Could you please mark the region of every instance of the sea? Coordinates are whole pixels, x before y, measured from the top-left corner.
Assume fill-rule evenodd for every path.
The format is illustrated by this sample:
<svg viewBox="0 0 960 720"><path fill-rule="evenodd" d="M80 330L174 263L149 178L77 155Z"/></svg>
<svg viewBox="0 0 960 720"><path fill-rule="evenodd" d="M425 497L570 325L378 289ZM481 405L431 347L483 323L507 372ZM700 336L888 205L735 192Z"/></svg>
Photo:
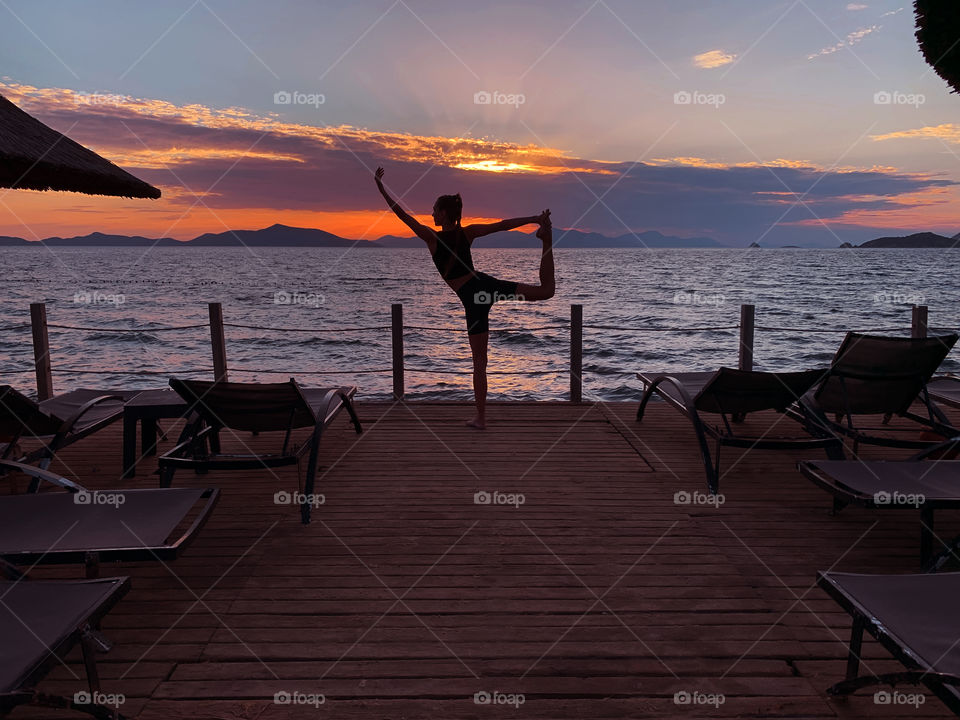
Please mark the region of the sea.
<svg viewBox="0 0 960 720"><path fill-rule="evenodd" d="M292 377L307 386L357 385L361 399L386 400L392 393L391 305L403 304L405 396L413 400L463 400L472 398L470 353L460 301L440 279L425 249L353 248L3 248L0 278L0 370L3 382L35 395L29 305L46 302L54 389L165 387L169 377L207 378L213 376L207 303L222 303L230 380L276 382ZM912 305L928 305L930 332L951 332L960 327L959 252L949 250L855 249L560 249L555 250L558 293L548 302L498 302L491 311L490 400L564 400L570 396L570 306L583 306L583 398L614 401L638 399L641 388L635 372L709 370L738 363L740 304L756 306L754 367L770 371L825 367L848 330L909 334ZM537 283L539 249L475 249L476 269L510 280ZM960 371L960 357L955 350L943 364L943 371Z"/></svg>

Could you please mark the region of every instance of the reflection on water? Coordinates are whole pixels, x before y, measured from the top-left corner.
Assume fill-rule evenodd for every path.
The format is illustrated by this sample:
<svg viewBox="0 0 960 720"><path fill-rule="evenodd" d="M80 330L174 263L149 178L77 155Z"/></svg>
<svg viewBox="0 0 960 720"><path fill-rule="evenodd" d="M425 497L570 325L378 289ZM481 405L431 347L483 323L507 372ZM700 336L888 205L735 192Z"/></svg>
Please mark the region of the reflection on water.
<svg viewBox="0 0 960 720"><path fill-rule="evenodd" d="M164 248L151 250L91 248L75 249L5 248L0 328L29 322L29 302L46 301L51 325L138 328L133 334L50 328L55 388L164 386L167 376L212 366L207 329L162 331L160 327L206 324L208 302L222 302L227 323L309 329L286 333L227 327L228 357L234 380L266 380L295 376L307 384L356 383L363 397L386 399L391 390L390 304L404 304L407 391L412 399L469 399L471 359L460 302L438 277L425 250ZM932 326L956 329L958 288L949 251L687 250L558 250L556 254L558 291L555 299L540 303L500 303L491 312L490 371L499 372L551 371L538 376L490 375L490 399L564 399L569 387L569 305L584 305L584 390L586 398L618 399L637 398L637 369L708 369L736 363L737 330L658 332L652 328L730 328L738 323L740 302L757 305L757 325L790 328L786 331L757 330L756 367L798 370L828 362L843 333L811 333L811 329L858 329L908 327L911 303L929 305ZM0 332L0 366L4 381L29 390L34 386L29 330ZM499 277L536 283L538 250L478 250L474 251L477 268ZM67 367L96 370L94 375L56 374ZM120 371L159 371L157 376L136 377ZM359 332L334 332L343 327L376 327ZM944 369L960 369L952 356ZM634 329L595 329L597 325ZM307 374L342 370L345 374Z"/></svg>

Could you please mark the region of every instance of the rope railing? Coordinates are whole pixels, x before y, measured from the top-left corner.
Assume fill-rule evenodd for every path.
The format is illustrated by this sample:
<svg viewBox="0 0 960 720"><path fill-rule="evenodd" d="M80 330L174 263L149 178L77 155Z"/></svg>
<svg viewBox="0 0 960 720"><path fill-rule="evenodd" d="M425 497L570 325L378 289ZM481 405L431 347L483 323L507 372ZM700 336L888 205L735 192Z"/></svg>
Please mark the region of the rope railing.
<svg viewBox="0 0 960 720"><path fill-rule="evenodd" d="M393 396L401 400L405 395L404 376L406 372L417 374L470 376L473 369L444 369L405 366L404 340L407 331L462 333L462 326L411 325L403 323L403 305L392 304L390 323L365 326L323 327L276 326L224 321L222 304L209 303L209 322L180 325L131 327L90 326L47 322L45 303L35 303L30 306L31 322L0 327L0 332L32 329L34 360L38 394L42 400L53 396L48 329L112 333L155 333L210 329L213 366L179 371L139 369L95 369L88 367L58 367L56 372L68 375L109 375L156 376L212 374L214 379L227 380L228 374L225 328L283 333L334 334L391 330L392 362L391 367L370 367L350 369L316 369L296 371L246 367L229 367L229 372L245 375L271 375L304 376L393 374ZM494 333L533 333L547 331L569 331L570 356L568 366L553 369L488 371L489 375L523 377L554 376L568 371L570 378L570 399L576 403L582 399L583 349L583 330L641 333L677 333L738 332L738 368L745 370L753 370L755 331L809 334L846 334L845 328L797 327L755 324L755 305L741 305L739 323L682 327L659 323L643 326L608 324L583 325L582 305L571 305L570 321L521 327L498 328ZM928 326L927 306L913 306L909 333L914 337L925 337L930 333L945 330ZM906 328L899 326L864 329L862 333L902 333Z"/></svg>
<svg viewBox="0 0 960 720"><path fill-rule="evenodd" d="M368 331L379 330L390 330L392 326L388 325L360 327L332 328L301 328L281 327L263 326L234 323L228 323L224 322L224 327L228 327L266 331L281 332L304 333L322 333L327 332L331 333Z"/></svg>
<svg viewBox="0 0 960 720"><path fill-rule="evenodd" d="M201 324L178 326L144 327L140 328L119 328L84 326L77 326L49 323L46 325L49 328L80 331L128 333L147 333L185 330L210 327L208 323Z"/></svg>
<svg viewBox="0 0 960 720"><path fill-rule="evenodd" d="M845 334L851 330L845 329L815 328L800 328L769 326L762 326L758 325L755 329L764 331L779 332L818 333L830 333ZM888 327L886 328L876 328L860 329L853 331L862 334L896 332L903 332L911 329L907 327Z"/></svg>
<svg viewBox="0 0 960 720"><path fill-rule="evenodd" d="M118 375L145 376L164 376L169 377L177 375L186 374L211 373L214 368L203 368L194 370L162 371L145 370L103 369L94 370L82 368L71 368L57 368L57 373L73 374Z"/></svg>
<svg viewBox="0 0 960 720"><path fill-rule="evenodd" d="M656 326L634 327L628 327L604 325L591 325L588 327L584 327L584 331L601 330L611 330L631 332L696 332L725 331L736 330L740 328L740 325L717 326L703 327L670 327Z"/></svg>

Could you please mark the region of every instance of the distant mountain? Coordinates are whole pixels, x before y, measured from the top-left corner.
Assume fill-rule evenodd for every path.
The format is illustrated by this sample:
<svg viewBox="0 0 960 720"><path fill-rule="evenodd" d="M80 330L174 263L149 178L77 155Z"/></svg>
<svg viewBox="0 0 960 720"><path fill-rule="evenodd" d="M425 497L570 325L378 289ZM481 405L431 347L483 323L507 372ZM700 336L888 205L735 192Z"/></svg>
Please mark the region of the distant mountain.
<svg viewBox="0 0 960 720"><path fill-rule="evenodd" d="M266 246L289 247L348 247L356 244L365 245L364 241L359 242L347 239L319 229L290 227L280 224L276 224L259 230L247 230L227 231L219 233L206 233L186 242L189 246Z"/></svg>
<svg viewBox="0 0 960 720"><path fill-rule="evenodd" d="M111 235L97 232L82 236L77 236L68 238L56 237L45 238L42 242L47 246L97 246L120 247L148 247L156 245L163 246L178 246L183 243L172 238L153 239L139 236Z"/></svg>
<svg viewBox="0 0 960 720"><path fill-rule="evenodd" d="M240 246L263 247L352 247L414 248L423 247L423 241L416 237L384 236L375 241L351 240L319 229L291 227L279 224L258 230L242 230L207 233L187 241L181 241L171 238L152 239L140 236L112 235L96 232L87 235L68 238L56 237L46 238L41 242L50 246L167 247L235 247ZM554 231L555 246L561 248L716 248L724 246L711 238L683 238L667 236L655 231L647 231L635 235L629 234L613 237L573 230L563 231L558 229ZM539 248L542 242L533 234L513 231L494 234L477 239L476 248ZM35 244L21 238L0 236L0 246L17 246Z"/></svg>
<svg viewBox="0 0 960 720"><path fill-rule="evenodd" d="M587 233L575 230L566 230L554 229L554 245L558 248L714 248L724 247L719 243L711 238L683 238L667 236L655 231L648 231L636 234L627 234L615 237L610 237L596 233ZM532 233L511 231L498 233L482 237L475 241L474 248L539 248L542 242ZM394 236L384 236L376 240L376 246L391 248L423 247L423 241L416 237L410 238Z"/></svg>
<svg viewBox="0 0 960 720"><path fill-rule="evenodd" d="M927 248L951 248L957 246L960 241L960 235L951 238L930 232L923 232L901 237L884 237L869 241L858 246L860 248L908 248L912 249Z"/></svg>

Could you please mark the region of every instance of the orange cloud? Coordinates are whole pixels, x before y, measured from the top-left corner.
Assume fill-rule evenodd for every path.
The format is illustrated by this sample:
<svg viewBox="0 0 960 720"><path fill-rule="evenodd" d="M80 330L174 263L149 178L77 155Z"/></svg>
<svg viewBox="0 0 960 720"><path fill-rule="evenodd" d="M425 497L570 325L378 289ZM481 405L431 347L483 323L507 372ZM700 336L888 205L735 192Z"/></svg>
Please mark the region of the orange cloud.
<svg viewBox="0 0 960 720"><path fill-rule="evenodd" d="M737 59L737 55L728 53L718 49L696 55L693 59L693 64L697 67L703 69L711 69L724 66L733 63Z"/></svg>
<svg viewBox="0 0 960 720"><path fill-rule="evenodd" d="M922 128L906 130L871 136L872 140L880 142L889 140L908 139L938 139L952 143L960 143L960 125L949 123L933 126L927 126Z"/></svg>

